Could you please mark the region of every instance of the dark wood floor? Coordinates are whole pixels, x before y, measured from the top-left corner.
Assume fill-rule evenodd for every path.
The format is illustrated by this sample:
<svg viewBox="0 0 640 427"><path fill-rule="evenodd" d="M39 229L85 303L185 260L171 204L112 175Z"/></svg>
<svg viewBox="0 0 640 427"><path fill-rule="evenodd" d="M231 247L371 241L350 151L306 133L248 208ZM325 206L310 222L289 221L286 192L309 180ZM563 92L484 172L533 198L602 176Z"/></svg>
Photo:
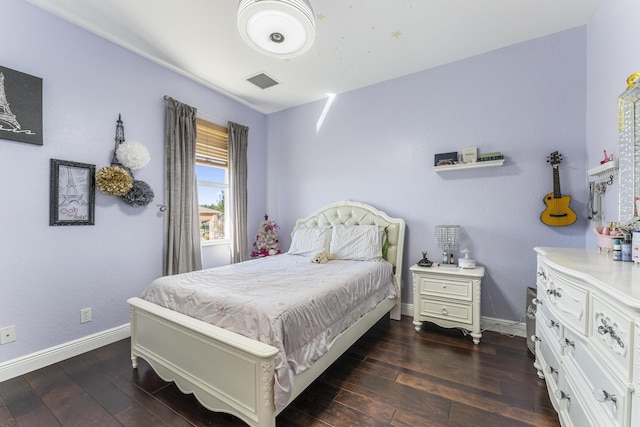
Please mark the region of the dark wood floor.
<svg viewBox="0 0 640 427"><path fill-rule="evenodd" d="M414 331L410 318L404 316L401 322L391 321L391 326L373 329L277 417L277 426L492 426L559 426L558 419L550 404L544 382L538 379L524 338L506 336L486 331L480 345L473 345L471 338L456 330L445 330L429 324L421 334ZM129 339L126 339L0 384L0 426L215 426L246 426L243 422L229 415L213 413L205 409L190 395L183 395L175 385L163 382L142 359L137 370L130 368Z"/></svg>

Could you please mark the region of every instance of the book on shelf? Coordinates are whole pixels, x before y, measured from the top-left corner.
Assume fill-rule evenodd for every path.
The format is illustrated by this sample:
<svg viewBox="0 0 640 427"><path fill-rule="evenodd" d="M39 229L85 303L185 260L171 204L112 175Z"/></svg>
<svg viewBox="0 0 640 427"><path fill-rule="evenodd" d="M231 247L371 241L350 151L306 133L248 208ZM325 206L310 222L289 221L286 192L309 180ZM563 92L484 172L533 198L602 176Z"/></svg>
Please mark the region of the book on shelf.
<svg viewBox="0 0 640 427"><path fill-rule="evenodd" d="M502 152L492 152L488 153L478 154L478 162L487 161L501 160L505 158L504 157L501 153Z"/></svg>

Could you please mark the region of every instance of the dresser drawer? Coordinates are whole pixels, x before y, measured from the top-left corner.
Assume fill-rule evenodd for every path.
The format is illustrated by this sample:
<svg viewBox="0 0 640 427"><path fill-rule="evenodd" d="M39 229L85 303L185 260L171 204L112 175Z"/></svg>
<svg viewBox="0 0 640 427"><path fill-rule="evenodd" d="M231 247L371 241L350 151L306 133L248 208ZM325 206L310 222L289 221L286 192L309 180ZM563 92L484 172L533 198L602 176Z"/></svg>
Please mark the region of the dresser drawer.
<svg viewBox="0 0 640 427"><path fill-rule="evenodd" d="M586 427L591 426L604 427L605 425L594 424L594 416L590 414L586 408L585 400L580 397L579 388L573 381L571 375L565 375L564 380L563 391L558 393L561 400L560 405L564 410L558 413L563 427Z"/></svg>
<svg viewBox="0 0 640 427"><path fill-rule="evenodd" d="M433 275L435 276L426 277L418 276L419 294L434 297L453 299L468 301L472 301L472 280L461 278L455 278Z"/></svg>
<svg viewBox="0 0 640 427"><path fill-rule="evenodd" d="M560 361L561 355L561 349L557 337L545 327L540 325L541 321L545 318L541 316L536 319L538 320L536 332L536 354L541 366L541 370L544 375L548 387L552 402L557 399L553 398L559 387L559 378L561 365Z"/></svg>
<svg viewBox="0 0 640 427"><path fill-rule="evenodd" d="M585 289L571 282L565 275L554 270L550 269L548 272L548 281L546 291L551 311L563 325L567 325L573 328L585 336L587 335L588 319L588 304L589 292Z"/></svg>
<svg viewBox="0 0 640 427"><path fill-rule="evenodd" d="M597 295L592 296L591 323L591 340L593 344L612 369L625 380L632 380L632 356L631 339L633 335L634 321L632 317L622 312L608 303Z"/></svg>
<svg viewBox="0 0 640 427"><path fill-rule="evenodd" d="M545 292L539 289L538 293L536 309L537 330L543 329L549 331L549 332L557 343L559 343L562 336L561 333L561 323L554 313L550 312L549 301Z"/></svg>
<svg viewBox="0 0 640 427"><path fill-rule="evenodd" d="M435 318L458 323L471 325L473 322L473 310L471 304L457 303L420 297L420 316L427 316L430 318Z"/></svg>
<svg viewBox="0 0 640 427"><path fill-rule="evenodd" d="M538 255L537 258L537 267L536 282L539 288L542 284L546 289L546 285L548 281L548 270L544 263L542 256Z"/></svg>
<svg viewBox="0 0 640 427"><path fill-rule="evenodd" d="M561 346L562 332L560 326L549 326L556 324L547 318L544 311L539 311L536 315L536 335L541 339L545 338L546 345L552 347L552 349L557 355L559 358L563 353L563 347Z"/></svg>
<svg viewBox="0 0 640 427"><path fill-rule="evenodd" d="M581 385L580 389L588 407L600 418L604 418L608 421L601 425L625 426L629 417L628 410L630 402L630 394L625 383L614 375L607 365L597 358L586 339L566 329L566 354L569 361L565 364L575 370L571 377L575 378L576 384Z"/></svg>

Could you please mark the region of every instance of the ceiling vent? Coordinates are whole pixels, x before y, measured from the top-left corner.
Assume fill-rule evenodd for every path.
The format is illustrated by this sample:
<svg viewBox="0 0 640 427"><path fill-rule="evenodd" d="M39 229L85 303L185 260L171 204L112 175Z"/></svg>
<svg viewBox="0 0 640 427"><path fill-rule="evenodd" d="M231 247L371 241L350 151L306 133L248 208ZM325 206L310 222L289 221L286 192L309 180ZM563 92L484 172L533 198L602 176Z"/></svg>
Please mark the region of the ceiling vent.
<svg viewBox="0 0 640 427"><path fill-rule="evenodd" d="M260 73L246 79L261 89L266 89L274 86L279 84L279 82L264 73Z"/></svg>

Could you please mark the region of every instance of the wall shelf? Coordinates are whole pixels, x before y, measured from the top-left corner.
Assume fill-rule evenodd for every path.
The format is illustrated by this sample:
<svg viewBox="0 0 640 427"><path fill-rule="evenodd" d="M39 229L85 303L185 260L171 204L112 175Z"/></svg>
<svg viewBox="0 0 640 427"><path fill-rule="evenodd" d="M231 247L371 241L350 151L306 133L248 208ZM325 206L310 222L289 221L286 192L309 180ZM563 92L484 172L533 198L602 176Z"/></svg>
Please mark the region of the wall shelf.
<svg viewBox="0 0 640 427"><path fill-rule="evenodd" d="M589 180L593 182L597 182L609 180L618 175L619 163L618 159L614 159L616 160L609 161L596 167L592 168L588 170Z"/></svg>
<svg viewBox="0 0 640 427"><path fill-rule="evenodd" d="M448 165L434 166L433 170L437 172L454 170L467 169L479 168L488 167L498 167L504 164L505 159L499 159L501 160L496 160L477 162L473 163L459 164Z"/></svg>

